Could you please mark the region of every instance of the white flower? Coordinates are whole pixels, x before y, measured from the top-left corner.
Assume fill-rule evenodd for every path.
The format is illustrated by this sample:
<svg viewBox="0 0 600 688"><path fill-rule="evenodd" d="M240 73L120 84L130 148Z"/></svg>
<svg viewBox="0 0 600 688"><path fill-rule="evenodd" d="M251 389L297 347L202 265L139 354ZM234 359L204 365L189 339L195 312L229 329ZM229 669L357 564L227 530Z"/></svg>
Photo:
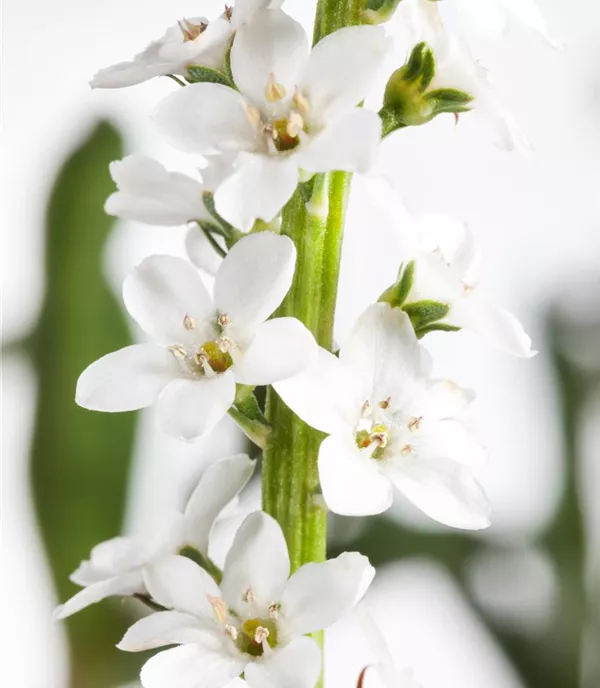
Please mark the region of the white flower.
<svg viewBox="0 0 600 688"><path fill-rule="evenodd" d="M202 17L185 18L170 27L161 38L153 42L143 51L135 56L132 61L120 63L101 70L89 81L92 88L118 88L131 86L161 75L185 75L187 65L196 64L216 69L222 69L233 32L249 19L257 8L280 7L283 0L239 0L233 8L227 9L225 13L212 22Z"/></svg>
<svg viewBox="0 0 600 688"><path fill-rule="evenodd" d="M429 380L429 359L416 338L408 316L399 309L380 303L368 308L361 316L338 358L321 348L315 364L303 374L274 386L287 405L309 425L331 435L322 442L319 452L319 477L324 498L331 511L344 515L364 515L381 513L391 506L394 487L430 517L451 526L468 529L480 529L489 526L489 507L483 491L469 470L485 459L484 451L456 418L473 396L450 381Z"/></svg>
<svg viewBox="0 0 600 688"><path fill-rule="evenodd" d="M139 409L157 402L158 423L166 434L190 441L209 432L229 409L234 400L236 384L265 385L296 374L308 366L315 355L316 345L310 332L296 318L267 319L282 301L292 282L296 253L293 243L288 237L262 232L243 238L231 250L220 266L216 276L213 302L194 267L184 260L168 256L150 256L125 280L123 292L126 308L144 331L162 343L132 345L103 357L88 367L81 375L77 385L76 400L79 405L92 410L116 412Z"/></svg>
<svg viewBox="0 0 600 688"><path fill-rule="evenodd" d="M140 676L144 688L194 688L200 679L204 688L220 688L243 672L249 685L264 688L313 688L320 674L320 651L316 643L303 635L326 628L347 614L364 595L375 573L367 558L357 553L344 553L332 561L306 564L290 577L290 565L287 548L280 526L269 516L261 512L256 512L247 517L237 533L225 563L222 582L219 587L207 573L188 559L178 556L162 560L145 571L145 581L152 598L170 611L155 613L135 624L126 634L118 647L124 651L139 651L175 644L179 647L161 652L146 663Z"/></svg>
<svg viewBox="0 0 600 688"><path fill-rule="evenodd" d="M205 83L193 84L170 95L156 108L155 119L169 141L184 151L203 154L216 151L236 151L238 155L231 176L216 190L215 201L218 213L238 229L248 230L257 218L270 222L292 195L298 183L300 169L313 173L340 170L366 172L373 163L381 136L381 121L376 113L356 107L365 96L387 50L388 42L382 27L366 26L345 28L326 37L309 54L308 39L301 25L279 10L260 10L236 33L231 53L231 68L238 91L219 84Z"/></svg>
<svg viewBox="0 0 600 688"><path fill-rule="evenodd" d="M204 554L208 551L209 537L214 523L225 506L230 503L243 488L251 477L255 464L246 455L237 455L220 461L205 471L188 502L184 513L175 514L162 530L150 539L138 539L130 537L118 537L100 544L92 550L90 560L84 561L71 576L71 580L84 588L63 605L57 608L54 615L56 619L64 619L86 607L111 596L120 595L148 594L144 580L144 571L146 567L189 546Z"/></svg>

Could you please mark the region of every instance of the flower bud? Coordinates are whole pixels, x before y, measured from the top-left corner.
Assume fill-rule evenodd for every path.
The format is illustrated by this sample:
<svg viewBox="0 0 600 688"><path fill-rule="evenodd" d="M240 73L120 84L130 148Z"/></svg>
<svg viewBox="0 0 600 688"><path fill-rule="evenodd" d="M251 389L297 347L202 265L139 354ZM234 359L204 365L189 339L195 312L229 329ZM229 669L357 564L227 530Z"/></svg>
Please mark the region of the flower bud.
<svg viewBox="0 0 600 688"><path fill-rule="evenodd" d="M472 95L457 89L444 87L437 88L435 83L436 67L434 53L424 41L414 47L406 64L393 73L387 83L384 96L384 106L380 112L383 122L384 136L401 127L422 125L430 121L440 113L458 113L467 111L473 99Z"/></svg>

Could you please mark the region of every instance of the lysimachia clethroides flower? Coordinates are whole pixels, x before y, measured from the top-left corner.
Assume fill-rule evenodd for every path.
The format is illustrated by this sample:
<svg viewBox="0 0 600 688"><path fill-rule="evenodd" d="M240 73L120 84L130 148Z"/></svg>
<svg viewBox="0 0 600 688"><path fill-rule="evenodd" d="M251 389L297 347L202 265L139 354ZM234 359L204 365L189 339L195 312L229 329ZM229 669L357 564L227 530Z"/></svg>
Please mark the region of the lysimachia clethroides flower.
<svg viewBox="0 0 600 688"><path fill-rule="evenodd" d="M295 244L288 238L267 231L245 237L233 247L221 264L215 278L214 299L210 297L196 269L185 260L168 256L150 256L124 282L123 295L126 308L144 331L160 342L133 345L107 355L90 365L78 379L76 400L79 405L92 410L116 412L143 408L157 402L158 424L165 433L184 440L193 440L209 432L234 403L236 383L253 386L270 384L301 372L311 363L316 353L316 345L312 335L299 320L292 318L267 319L280 304L292 283L296 256Z"/></svg>
<svg viewBox="0 0 600 688"><path fill-rule="evenodd" d="M92 604L112 596L148 595L144 574L147 568L166 557L174 555L186 548L193 548L200 556L208 554L209 538L214 524L222 511L246 485L254 470L254 462L245 455L237 455L219 461L204 472L183 513L175 513L152 538L118 537L99 544L93 549L89 560L83 562L71 576L71 580L84 588L55 611L55 618L64 619Z"/></svg>
<svg viewBox="0 0 600 688"><path fill-rule="evenodd" d="M374 162L381 136L381 121L376 113L357 107L366 95L390 45L382 27L368 26L344 28L324 38L309 52L308 39L302 26L280 10L257 10L236 33L231 50L231 69L235 87L213 83L195 83L168 96L156 109L154 118L167 139L175 146L189 153L200 154L219 152L237 152L231 175L216 189L215 202L217 212L236 228L247 231L257 219L271 222L294 192L300 179L315 173L337 170L367 172Z"/></svg>
<svg viewBox="0 0 600 688"><path fill-rule="evenodd" d="M219 70L223 69L233 33L248 20L256 9L281 6L283 0L238 0L233 7L227 7L222 15L212 22L203 17L184 18L169 28L161 38L150 43L147 48L137 55L130 61L121 63L102 69L92 78L90 85L94 88L118 88L132 86L158 76L173 75L186 76L188 65L199 65Z"/></svg>
<svg viewBox="0 0 600 688"><path fill-rule="evenodd" d="M119 645L124 651L141 651L174 644L179 647L161 652L147 662L140 673L144 688L194 688L200 679L203 688L221 688L243 672L249 685L264 688L314 688L320 672L320 651L314 640L303 636L328 627L349 613L367 590L375 573L367 558L357 553L345 553L328 562L307 564L290 576L290 563L286 544L280 527L274 519L262 512L256 512L247 517L238 531L226 559L222 580L219 586L205 571L189 559L177 555L163 560L145 570L145 582L154 601L167 609L140 620L128 631Z"/></svg>
<svg viewBox="0 0 600 688"><path fill-rule="evenodd" d="M384 302L367 308L337 357L321 348L315 364L303 374L274 386L287 405L309 425L330 435L321 443L318 460L320 483L325 501L332 511L344 515L365 515L381 513L391 507L394 487L431 518L456 528L481 529L489 526L489 506L481 487L472 475L472 469L485 462L485 452L458 418L472 398L472 394L449 381L430 379L430 358L418 342L408 315Z"/></svg>

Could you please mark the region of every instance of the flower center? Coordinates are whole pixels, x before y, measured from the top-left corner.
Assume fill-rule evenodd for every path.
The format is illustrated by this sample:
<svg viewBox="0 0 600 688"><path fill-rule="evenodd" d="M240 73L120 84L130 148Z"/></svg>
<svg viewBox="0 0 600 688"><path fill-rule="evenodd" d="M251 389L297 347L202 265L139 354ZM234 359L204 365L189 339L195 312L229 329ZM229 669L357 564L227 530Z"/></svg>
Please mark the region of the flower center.
<svg viewBox="0 0 600 688"><path fill-rule="evenodd" d="M385 450L389 442L390 428L386 425L381 423L371 425L370 429L358 429L355 433L355 439L357 446L361 449L371 449L371 458L378 460L383 458Z"/></svg>
<svg viewBox="0 0 600 688"><path fill-rule="evenodd" d="M202 22L199 24L195 24L186 19L178 21L179 27L183 35L184 42L188 42L193 41L201 35L206 29L209 24Z"/></svg>
<svg viewBox="0 0 600 688"><path fill-rule="evenodd" d="M277 647L278 631L276 622L272 619L253 618L244 621L240 628L235 641L239 650L254 657L259 657L263 655L264 651L264 643L266 642L271 649Z"/></svg>

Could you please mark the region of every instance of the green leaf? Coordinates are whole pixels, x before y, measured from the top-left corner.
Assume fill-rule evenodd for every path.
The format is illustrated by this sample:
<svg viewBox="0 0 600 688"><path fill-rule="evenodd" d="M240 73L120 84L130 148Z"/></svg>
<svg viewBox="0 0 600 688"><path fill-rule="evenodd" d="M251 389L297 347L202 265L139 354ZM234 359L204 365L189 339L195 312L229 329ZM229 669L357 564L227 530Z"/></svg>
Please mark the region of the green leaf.
<svg viewBox="0 0 600 688"><path fill-rule="evenodd" d="M62 602L79 590L67 578L95 544L120 534L136 423L134 414L106 414L89 412L75 405L74 396L78 376L90 363L109 352L132 343L123 310L102 275L103 248L114 221L102 212L106 197L115 189L108 172L108 163L123 156L121 138L112 126L101 122L78 150L68 159L59 174L50 197L46 223L46 262L47 290L38 325L30 336L30 350L38 381L37 410L31 452L31 476L36 509L59 598ZM71 652L70 688L108 688L132 679L137 673L141 661L117 650L114 646L132 619L133 607L111 599L82 612L66 622Z"/></svg>
<svg viewBox="0 0 600 688"><path fill-rule="evenodd" d="M215 83L234 88L233 82L226 73L215 69L200 65L191 65L187 67L187 74L186 78L189 83Z"/></svg>
<svg viewBox="0 0 600 688"><path fill-rule="evenodd" d="M418 331L445 317L448 313L450 309L449 305L437 301L429 300L421 300L421 301L405 304L403 309L411 319L415 331Z"/></svg>

